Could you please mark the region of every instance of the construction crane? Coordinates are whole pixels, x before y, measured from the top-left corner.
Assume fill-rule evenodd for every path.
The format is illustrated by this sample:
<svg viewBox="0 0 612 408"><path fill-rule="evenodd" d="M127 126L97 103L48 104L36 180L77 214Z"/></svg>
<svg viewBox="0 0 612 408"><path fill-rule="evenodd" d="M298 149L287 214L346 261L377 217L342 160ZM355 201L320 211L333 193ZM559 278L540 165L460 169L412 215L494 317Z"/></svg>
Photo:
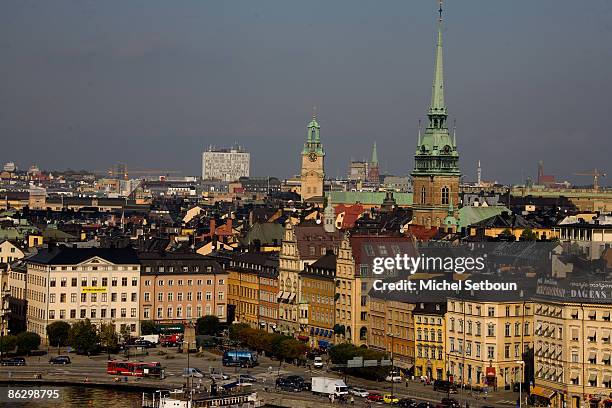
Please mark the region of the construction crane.
<svg viewBox="0 0 612 408"><path fill-rule="evenodd" d="M595 169L591 172L578 173L574 173L574 175L581 176L588 176L593 177L593 190L595 191L599 191L599 181L600 177L606 177L606 173L601 172L597 169Z"/></svg>

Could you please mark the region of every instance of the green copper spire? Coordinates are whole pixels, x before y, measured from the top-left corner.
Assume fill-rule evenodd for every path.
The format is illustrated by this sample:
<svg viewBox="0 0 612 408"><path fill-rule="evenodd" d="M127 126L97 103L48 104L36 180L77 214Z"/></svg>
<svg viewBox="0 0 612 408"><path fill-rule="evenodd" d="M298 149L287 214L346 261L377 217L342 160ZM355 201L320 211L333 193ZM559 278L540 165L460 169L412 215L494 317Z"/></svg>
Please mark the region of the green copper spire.
<svg viewBox="0 0 612 408"><path fill-rule="evenodd" d="M454 135L450 134L447 122L448 116L444 96L443 61L442 36L442 1L440 0L439 9L437 36L431 103L427 114L429 122L422 134L420 124L419 128L415 158L415 166L412 175L459 175L457 144Z"/></svg>
<svg viewBox="0 0 612 408"><path fill-rule="evenodd" d="M313 113L312 118L307 127L307 137L306 142L304 145L303 153L314 152L320 155L324 155L324 153L320 138L320 126L317 121L316 112L316 108L313 108Z"/></svg>
<svg viewBox="0 0 612 408"><path fill-rule="evenodd" d="M378 164L377 151L377 149L376 142L374 142L373 146L371 162L373 164Z"/></svg>
<svg viewBox="0 0 612 408"><path fill-rule="evenodd" d="M438 33L435 62L434 78L432 86L432 95L431 104L429 112L431 114L446 114L446 110L444 96L443 62L442 30L442 0L440 0L439 5Z"/></svg>

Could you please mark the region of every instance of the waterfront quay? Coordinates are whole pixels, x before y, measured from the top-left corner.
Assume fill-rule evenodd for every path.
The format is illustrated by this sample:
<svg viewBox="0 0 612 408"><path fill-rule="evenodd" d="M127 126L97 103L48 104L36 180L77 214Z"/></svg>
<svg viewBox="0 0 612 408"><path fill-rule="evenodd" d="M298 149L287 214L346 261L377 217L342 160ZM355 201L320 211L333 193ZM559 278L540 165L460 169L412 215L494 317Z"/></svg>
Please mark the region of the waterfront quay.
<svg viewBox="0 0 612 408"><path fill-rule="evenodd" d="M308 380L314 376L342 377L342 373L283 363L264 357L260 357L258 366L252 368L222 367L220 356L211 352L191 353L188 358L186 354L178 353L176 349L167 349L155 348L150 350L148 355L129 358L130 361L152 362L159 361L165 369L166 377L162 380L149 378L129 377L119 377L105 373L108 355L99 355L90 357L70 354L71 363L64 365L50 365L48 359L59 354L52 351L46 356L27 357L26 366L12 367L3 367L0 371L0 384L14 386L38 384L48 386L77 385L91 387L109 387L129 391L150 393L162 389L173 389L187 386L206 389L210 386L210 379L206 377L189 379L183 377L183 369L188 366L198 368L205 373L213 372L221 372L231 377L222 383L234 382L240 374L250 374L258 380L253 385L253 389L258 392L263 402L274 406L287 407L312 406L313 402L321 406L326 406L328 401L307 391L297 393L281 391L275 388L275 381L278 376L299 375ZM412 398L416 400L438 404L447 393L433 391L432 385L425 385L419 381L409 381L400 383L378 382L347 376L346 381L349 386L361 387L382 394L393 394L401 398ZM516 405L518 393L502 390L488 394L462 390L451 396L463 403L468 403L470 407L493 406L506 407ZM355 396L355 405L365 407L368 403L363 399ZM111 355L111 359L124 359L123 355Z"/></svg>

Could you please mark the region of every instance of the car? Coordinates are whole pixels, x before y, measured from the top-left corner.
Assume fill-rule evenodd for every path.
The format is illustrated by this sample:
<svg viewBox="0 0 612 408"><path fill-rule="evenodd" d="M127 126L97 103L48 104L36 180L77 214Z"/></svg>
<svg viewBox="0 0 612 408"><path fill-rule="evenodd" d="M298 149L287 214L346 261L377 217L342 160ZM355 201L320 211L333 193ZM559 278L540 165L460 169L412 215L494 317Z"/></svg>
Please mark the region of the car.
<svg viewBox="0 0 612 408"><path fill-rule="evenodd" d="M435 408L434 404L433 404L430 402L422 402L418 404L417 403L416 408Z"/></svg>
<svg viewBox="0 0 612 408"><path fill-rule="evenodd" d="M435 380L433 386L433 390L436 391L440 391L450 393L457 393L457 390L455 385L449 381L441 380Z"/></svg>
<svg viewBox="0 0 612 408"><path fill-rule="evenodd" d="M257 379L253 376L249 374L240 374L238 378L239 382L246 382L253 383L257 382Z"/></svg>
<svg viewBox="0 0 612 408"><path fill-rule="evenodd" d="M378 393L369 393L367 397L365 398L369 401L374 402L378 402L383 401L384 398L382 394Z"/></svg>
<svg viewBox="0 0 612 408"><path fill-rule="evenodd" d="M403 398L398 402L398 406L399 406L402 408L416 408L417 404L418 403L414 400L409 398Z"/></svg>
<svg viewBox="0 0 612 408"><path fill-rule="evenodd" d="M197 368L190 367L188 368L184 368L183 371L183 377L202 378L204 378L204 374L201 370Z"/></svg>
<svg viewBox="0 0 612 408"><path fill-rule="evenodd" d="M304 382L305 381L303 377L298 375L290 375L284 378L296 384L300 384Z"/></svg>
<svg viewBox="0 0 612 408"><path fill-rule="evenodd" d="M21 357L12 357L14 358L9 358L3 359L0 361L0 365L5 366L25 366L26 362L25 358Z"/></svg>
<svg viewBox="0 0 612 408"><path fill-rule="evenodd" d="M461 405L456 399L452 398L444 398L441 400L441 404L445 407L452 408L459 408L462 406Z"/></svg>
<svg viewBox="0 0 612 408"><path fill-rule="evenodd" d="M58 355L60 356L52 357L49 361L50 364L59 365L59 364L64 365L72 363L69 356L62 355Z"/></svg>
<svg viewBox="0 0 612 408"><path fill-rule="evenodd" d="M216 381L226 380L230 379L230 376L224 373L220 372L210 373L210 378Z"/></svg>
<svg viewBox="0 0 612 408"><path fill-rule="evenodd" d="M383 402L387 404L395 404L399 403L399 398L391 394L385 394L383 398Z"/></svg>
<svg viewBox="0 0 612 408"><path fill-rule="evenodd" d="M313 366L316 368L322 368L324 364L322 358L323 357L318 356L314 358Z"/></svg>
<svg viewBox="0 0 612 408"><path fill-rule="evenodd" d="M294 382L285 377L280 377L276 379L276 387L277 387L284 391L293 392L298 392L302 390L302 386L301 384L297 384Z"/></svg>
<svg viewBox="0 0 612 408"><path fill-rule="evenodd" d="M148 340L142 339L138 339L132 343L134 344L132 345L139 347L151 348L155 348L156 346L156 344Z"/></svg>
<svg viewBox="0 0 612 408"><path fill-rule="evenodd" d="M352 387L349 389L349 393L356 396L364 398L368 397L369 393L366 389L357 387Z"/></svg>

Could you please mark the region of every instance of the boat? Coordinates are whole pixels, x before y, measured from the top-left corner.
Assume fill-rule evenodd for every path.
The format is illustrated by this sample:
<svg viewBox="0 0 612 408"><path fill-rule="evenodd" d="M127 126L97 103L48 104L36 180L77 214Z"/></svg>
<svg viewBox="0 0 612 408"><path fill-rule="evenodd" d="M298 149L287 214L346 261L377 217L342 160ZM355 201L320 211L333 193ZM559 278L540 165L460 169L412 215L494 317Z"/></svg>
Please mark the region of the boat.
<svg viewBox="0 0 612 408"><path fill-rule="evenodd" d="M198 390L192 390L191 393L186 389L175 389L173 390L158 390L152 393L143 393L142 404L142 408L245 408L253 408L262 407L263 403L259 399L257 393L252 391L246 392L228 392L216 393L202 392Z"/></svg>

